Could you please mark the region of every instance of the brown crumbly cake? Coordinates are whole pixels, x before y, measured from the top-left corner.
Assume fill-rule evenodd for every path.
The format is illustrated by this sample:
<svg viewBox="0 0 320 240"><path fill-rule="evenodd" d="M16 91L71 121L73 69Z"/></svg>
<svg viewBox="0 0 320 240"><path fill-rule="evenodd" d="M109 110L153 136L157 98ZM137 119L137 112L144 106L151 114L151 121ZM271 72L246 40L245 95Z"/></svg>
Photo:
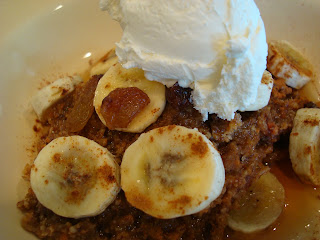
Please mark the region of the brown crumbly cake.
<svg viewBox="0 0 320 240"><path fill-rule="evenodd" d="M31 188L23 201L18 202L18 207L23 213L22 226L28 231L43 239L171 239L198 239L223 239L227 223L227 215L230 209L237 205L237 200L248 188L254 179L269 170L263 163L273 151L273 146L282 136L286 138L291 130L296 111L308 104L297 91L285 85L283 80L279 79L275 81L269 105L258 111L252 112L237 113L232 121L223 120L214 115L209 116L209 121L203 122L202 117L193 107L190 96L191 90L182 88L176 85L166 90L167 103L164 111L157 121L144 131L159 127L173 124L185 126L189 128L196 128L210 139L219 150L224 164L226 175L226 181L221 196L211 204L210 208L193 215L168 220L156 219L133 207L126 201L123 191L119 193L115 201L101 214L95 217L76 219L71 219L58 216L40 204ZM74 92L52 107L47 113L47 121L43 128L44 134L39 140L39 151L52 140L60 136L81 135L93 140L105 147L115 156L120 165L125 149L138 138L139 134L108 130L101 122L93 109L92 102L93 95L86 92L93 92L101 76L94 76L91 80L78 86Z"/></svg>

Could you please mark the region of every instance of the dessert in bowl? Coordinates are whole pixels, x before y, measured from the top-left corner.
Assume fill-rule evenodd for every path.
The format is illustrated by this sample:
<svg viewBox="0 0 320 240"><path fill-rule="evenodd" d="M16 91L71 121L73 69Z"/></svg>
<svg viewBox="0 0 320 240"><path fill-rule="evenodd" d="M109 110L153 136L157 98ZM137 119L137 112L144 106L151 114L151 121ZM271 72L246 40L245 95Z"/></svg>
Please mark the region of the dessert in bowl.
<svg viewBox="0 0 320 240"><path fill-rule="evenodd" d="M182 99L189 99L190 90L183 90L176 86L172 90L176 94L173 94L173 96L177 96L177 95L182 97ZM185 110L183 111L177 111L180 113L176 113L179 117L179 115L183 116L182 119L188 120L187 116L189 113L191 117L192 115L196 114L189 109L194 109L191 107L186 107L182 104L183 107L181 108ZM172 99L168 99L172 102L171 108L169 103L167 111L171 111L171 113L166 116L173 116L174 112L175 109L174 104L180 104L180 100L173 97ZM223 143L223 141L227 141L228 136L219 136L219 134L214 135L217 139L221 138ZM185 125L189 123L192 128L196 127L201 131L201 127L197 126L191 126L192 122L193 121L186 121ZM164 122L168 120L165 119L170 117L165 117L165 115L163 115L162 124L167 124ZM201 116L199 116L198 124L203 122ZM175 124L179 124L179 119L177 118L173 120L170 121L176 121ZM207 127L208 130L208 126L204 126L202 130L204 133ZM189 103L188 101L184 101L183 103L188 105ZM220 121L220 118L217 118L216 121ZM219 122L220 127L223 124ZM196 120L194 124L197 124ZM237 126L237 122L234 124ZM249 126L252 125L248 123ZM116 137L110 136L111 137L115 138ZM239 124L241 122L239 121L238 121ZM230 127L226 127L227 129ZM182 220L178 220L176 221L180 221ZM191 118L195 119L194 117ZM171 93L167 94L170 95L170 94Z"/></svg>

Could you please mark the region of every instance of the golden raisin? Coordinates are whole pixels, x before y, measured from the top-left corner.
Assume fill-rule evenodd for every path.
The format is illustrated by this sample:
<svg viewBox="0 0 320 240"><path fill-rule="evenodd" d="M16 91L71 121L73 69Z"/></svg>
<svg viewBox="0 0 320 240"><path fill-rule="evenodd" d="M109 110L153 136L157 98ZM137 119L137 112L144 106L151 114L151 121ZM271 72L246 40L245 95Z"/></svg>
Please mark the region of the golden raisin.
<svg viewBox="0 0 320 240"><path fill-rule="evenodd" d="M139 113L150 103L150 99L146 93L136 87L130 87L126 88L118 88L110 92L108 96L103 99L101 109L101 113L106 122L107 127L112 130L118 128L126 128L133 119Z"/></svg>
<svg viewBox="0 0 320 240"><path fill-rule="evenodd" d="M93 76L90 80L84 83L82 87L75 90L74 97L74 106L67 115L67 118L65 124L68 132L77 132L83 129L89 120L92 115L94 111L93 100L95 92L100 76Z"/></svg>

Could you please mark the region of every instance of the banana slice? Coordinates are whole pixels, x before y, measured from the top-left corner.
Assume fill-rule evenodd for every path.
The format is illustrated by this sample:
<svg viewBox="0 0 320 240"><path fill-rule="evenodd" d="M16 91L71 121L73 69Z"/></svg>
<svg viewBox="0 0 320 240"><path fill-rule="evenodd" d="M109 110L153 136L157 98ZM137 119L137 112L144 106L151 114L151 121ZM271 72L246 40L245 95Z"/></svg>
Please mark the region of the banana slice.
<svg viewBox="0 0 320 240"><path fill-rule="evenodd" d="M131 132L140 133L151 124L156 121L163 111L165 107L166 102L165 93L165 87L160 83L152 81L147 80L144 76L143 70L137 68L127 69L122 68L121 64L117 63L116 65L112 66L104 76L100 80L96 89L94 100L95 109L101 121L107 126L104 118L101 112L101 108L103 100L114 90L121 88L130 88L135 87L143 91L150 99L149 104L140 112L134 117L127 127L123 128L114 128L117 130L127 132ZM129 106L120 106L124 108Z"/></svg>
<svg viewBox="0 0 320 240"><path fill-rule="evenodd" d="M310 108L303 109L299 109L296 114L294 121L294 126L290 135L289 149L290 157L292 164L293 169L302 181L316 186L320 186L320 153L319 149L320 141L320 109Z"/></svg>
<svg viewBox="0 0 320 240"><path fill-rule="evenodd" d="M55 103L73 91L75 86L81 82L82 82L82 78L78 76L74 76L70 77L67 77L59 79L55 81L54 82L38 91L36 95L32 98L31 103L35 112L40 120L44 118L46 110Z"/></svg>
<svg viewBox="0 0 320 240"><path fill-rule="evenodd" d="M269 72L265 70L262 77L261 83L258 88L258 93L255 102L250 105L245 109L240 109L240 111L256 111L260 109L261 109L267 105L270 99L271 94L273 86L273 80L272 76Z"/></svg>
<svg viewBox="0 0 320 240"><path fill-rule="evenodd" d="M96 64L91 68L90 72L90 76L105 74L109 69L112 66L118 62L118 58L115 53L115 49L113 48Z"/></svg>
<svg viewBox="0 0 320 240"><path fill-rule="evenodd" d="M248 191L240 200L240 208L233 210L229 213L228 222L228 226L236 231L240 231L245 233L249 233L257 231L264 229L273 223L280 215L283 209L284 205L285 194L284 189L282 185L272 173L268 172L262 176L252 184Z"/></svg>
<svg viewBox="0 0 320 240"><path fill-rule="evenodd" d="M303 96L310 101L316 103L320 103L320 79L314 78L313 78L301 89L300 94L301 92Z"/></svg>
<svg viewBox="0 0 320 240"><path fill-rule="evenodd" d="M126 150L122 160L121 171L121 186L129 203L135 207L154 217L164 219L169 219L196 213L208 207L211 202L217 198L220 194L224 185L225 177L225 173L223 163L219 153L208 139L196 129L190 129L181 126L172 125L155 129L143 134Z"/></svg>
<svg viewBox="0 0 320 240"><path fill-rule="evenodd" d="M106 209L114 200L120 190L120 177L119 168L112 155L109 151L93 141L80 136L73 136L69 137L61 137L54 140L41 150L34 162L31 172L31 186L36 196L40 203L60 216L74 218L78 218L97 215Z"/></svg>
<svg viewBox="0 0 320 240"><path fill-rule="evenodd" d="M305 58L299 50L292 46L289 42L285 41L271 41L268 45L268 50L267 69L276 77L285 79L287 85L293 88L299 89L305 85L309 81L314 77L313 68L309 61Z"/></svg>

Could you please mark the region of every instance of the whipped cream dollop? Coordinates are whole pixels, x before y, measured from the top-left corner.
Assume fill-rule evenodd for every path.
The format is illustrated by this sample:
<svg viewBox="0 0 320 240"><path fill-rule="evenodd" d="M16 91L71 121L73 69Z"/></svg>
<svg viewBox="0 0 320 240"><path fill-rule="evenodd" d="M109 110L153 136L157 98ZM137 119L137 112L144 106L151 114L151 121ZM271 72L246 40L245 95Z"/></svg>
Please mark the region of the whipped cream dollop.
<svg viewBox="0 0 320 240"><path fill-rule="evenodd" d="M205 121L210 113L216 113L220 118L231 120L237 110L245 111L257 98L258 88L261 83L261 78L266 67L267 45L264 25L258 8L253 0L140 0L100 0L100 8L108 11L112 18L119 22L123 30L123 35L120 41L116 45L116 53L124 68L138 67L144 69L146 78L163 83L170 88L177 81L180 86L193 88L192 97L195 108L203 115Z"/></svg>

